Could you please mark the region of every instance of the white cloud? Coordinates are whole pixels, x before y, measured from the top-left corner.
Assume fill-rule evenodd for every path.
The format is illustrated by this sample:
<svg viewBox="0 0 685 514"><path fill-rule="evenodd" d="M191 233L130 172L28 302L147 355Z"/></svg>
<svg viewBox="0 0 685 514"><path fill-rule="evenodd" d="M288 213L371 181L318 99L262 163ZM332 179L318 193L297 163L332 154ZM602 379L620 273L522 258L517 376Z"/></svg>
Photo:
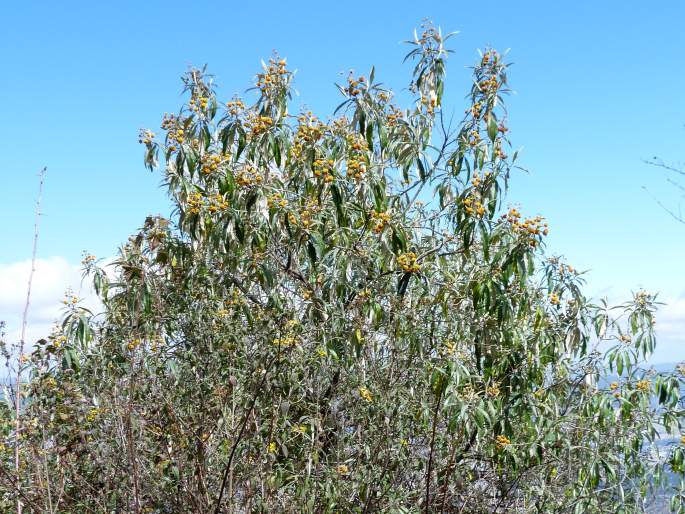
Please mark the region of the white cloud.
<svg viewBox="0 0 685 514"><path fill-rule="evenodd" d="M676 363L685 361L685 292L681 294L657 295L657 301L664 304L659 306L655 315L656 323L655 329L656 341L656 348L649 360L650 364ZM633 292L637 292L638 288L632 290L611 286L600 289L591 296L595 304L599 298L605 298L610 306L619 305L631 300ZM654 293L653 289L647 291Z"/></svg>
<svg viewBox="0 0 685 514"><path fill-rule="evenodd" d="M44 259L37 259L32 285L26 337L26 342L29 346L36 340L49 334L55 321L59 320L63 306L61 302L67 289L71 288L74 294L84 299L85 307L95 307L97 303L90 285L89 279L82 280L80 265L70 263L63 257L56 256ZM6 322L6 340L10 345L20 340L22 316L26 299L27 288L31 264L30 260L0 265L0 320Z"/></svg>
<svg viewBox="0 0 685 514"><path fill-rule="evenodd" d="M665 362L676 362L685 361L685 297L681 297L662 299L660 300L666 304L661 306L656 314L656 325L657 347L654 355L651 360L656 363Z"/></svg>

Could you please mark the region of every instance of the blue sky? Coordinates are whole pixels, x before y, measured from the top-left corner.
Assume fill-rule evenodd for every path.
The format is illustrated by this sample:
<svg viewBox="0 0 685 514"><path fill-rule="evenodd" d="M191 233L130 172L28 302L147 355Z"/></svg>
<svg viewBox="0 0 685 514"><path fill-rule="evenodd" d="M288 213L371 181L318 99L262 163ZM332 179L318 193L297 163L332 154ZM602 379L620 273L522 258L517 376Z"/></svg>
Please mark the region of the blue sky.
<svg viewBox="0 0 685 514"><path fill-rule="evenodd" d="M148 2L11 2L0 15L0 55L4 56L0 84L0 166L1 266L30 258L34 199L39 168L48 166L39 254L43 258L59 256L76 265L84 248L99 256L111 255L148 213L170 214L159 176L144 170L136 133L141 126L157 129L163 112L177 110L181 102L179 77L189 65L210 64L224 99L246 90L262 59L277 49L297 71L295 109L304 106L325 115L339 103L334 85L350 68L365 74L374 63L378 79L398 91L406 86L411 68L401 62L407 49L399 42L410 37L412 29L428 16L445 31L461 31L452 41L454 52L449 61L447 106L461 116L469 83L468 66L476 60L476 49L487 45L510 50L511 84L516 93L509 99L511 137L515 146L522 147L521 162L531 173L514 175L509 200L528 214L543 214L550 222L549 252L565 255L577 268L588 269L588 293L621 296L640 286L677 301L685 291L681 263L685 250L685 226L674 221L641 189L645 186L668 205L677 205L677 195L660 171L641 162L657 154L670 161L685 160L685 70L683 66L685 3L617 1L529 2L309 2Z"/></svg>

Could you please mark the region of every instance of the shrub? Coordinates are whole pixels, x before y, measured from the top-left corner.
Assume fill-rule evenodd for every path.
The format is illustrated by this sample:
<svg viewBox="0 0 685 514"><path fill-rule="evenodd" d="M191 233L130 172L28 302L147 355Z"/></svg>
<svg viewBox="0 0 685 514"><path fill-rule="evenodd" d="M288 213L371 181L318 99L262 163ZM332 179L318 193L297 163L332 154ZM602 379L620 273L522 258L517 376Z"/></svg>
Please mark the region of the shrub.
<svg viewBox="0 0 685 514"><path fill-rule="evenodd" d="M453 128L443 105L447 37L428 24L410 43L412 104L402 110L373 74L349 77L339 88L344 101L326 122L310 112L288 114L293 72L275 55L255 78L256 103L249 107L239 97L221 104L206 70L191 69L183 79L189 102L177 115L165 115L160 140L149 130L140 132L147 166L161 171L176 209L171 219L151 216L120 250L113 279L89 256L84 263L104 307L97 315L68 299L63 323L30 357L31 378L22 415L20 490L26 510L70 512L639 512L666 472L682 472L682 447L672 444L655 457L652 443L662 431L679 432L682 376L649 374L638 366L654 350L654 297L642 291L617 310L589 303L581 293L582 276L562 259L543 255L548 226L540 216L525 217L503 199L517 156L510 148L504 99L508 91L506 57L488 48L475 65L464 121ZM2 480L8 499L15 494L8 455ZM8 428L5 447L13 444Z"/></svg>

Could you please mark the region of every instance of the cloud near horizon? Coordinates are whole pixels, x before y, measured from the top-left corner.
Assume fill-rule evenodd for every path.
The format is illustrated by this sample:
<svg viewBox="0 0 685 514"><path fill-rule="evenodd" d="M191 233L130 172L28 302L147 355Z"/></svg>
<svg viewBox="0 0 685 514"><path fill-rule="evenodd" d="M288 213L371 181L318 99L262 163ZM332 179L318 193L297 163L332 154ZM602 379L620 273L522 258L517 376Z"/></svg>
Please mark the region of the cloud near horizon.
<svg viewBox="0 0 685 514"><path fill-rule="evenodd" d="M88 307L97 305L92 289L87 279L83 281L80 264L73 264L60 255L47 258L37 259L32 284L25 341L28 346L42 337L48 336L54 324L60 319L63 306L62 302L65 293L69 288L77 296L84 299L84 306ZM6 333L5 339L8 344L12 344L20 340L23 310L25 306L28 282L31 265L30 259L6 264L0 264L0 321L4 321Z"/></svg>

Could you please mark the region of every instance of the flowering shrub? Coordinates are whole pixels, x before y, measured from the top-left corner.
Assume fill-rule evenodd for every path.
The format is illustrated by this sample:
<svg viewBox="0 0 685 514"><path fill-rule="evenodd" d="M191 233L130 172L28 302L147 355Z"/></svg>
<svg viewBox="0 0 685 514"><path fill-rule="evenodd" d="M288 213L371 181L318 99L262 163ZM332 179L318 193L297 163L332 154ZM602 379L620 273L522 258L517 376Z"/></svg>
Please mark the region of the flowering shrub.
<svg viewBox="0 0 685 514"><path fill-rule="evenodd" d="M183 78L190 104L164 119L160 139L147 129L141 133L147 167L160 170L177 209L170 220L152 216L122 247L111 280L92 257L84 262L104 309L96 315L68 299L63 322L24 364L31 372L21 419L19 483L14 483L9 449L15 444L10 411L0 411L3 502L19 496L29 512L641 512L646 498L668 472L683 473L683 452L678 439L655 457L651 443L661 433L680 434L681 374L650 375L638 366L653 350L654 296L641 292L617 310L589 304L581 293L582 276L559 258L544 257L547 223L502 204L517 154L510 151L505 106L508 66L503 55L489 48L474 66L466 116L457 128L447 123L443 101L447 37L428 24L412 42L408 59L415 63L410 88L415 102L402 109L371 73L338 86L344 102L326 122L311 113L288 114L292 77L285 60L275 56L256 77L254 105L238 97L221 102L206 71L193 69ZM673 507L680 510L681 491L673 490Z"/></svg>

